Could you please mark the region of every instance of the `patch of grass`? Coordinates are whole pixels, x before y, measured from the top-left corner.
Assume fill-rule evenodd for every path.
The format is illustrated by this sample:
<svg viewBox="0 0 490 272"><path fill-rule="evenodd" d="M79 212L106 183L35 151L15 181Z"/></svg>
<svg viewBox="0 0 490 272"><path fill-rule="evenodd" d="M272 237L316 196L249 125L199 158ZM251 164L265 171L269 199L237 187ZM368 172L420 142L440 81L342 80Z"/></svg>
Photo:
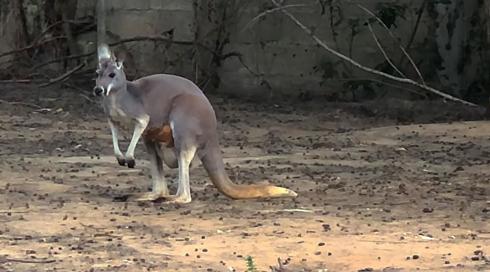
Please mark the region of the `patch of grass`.
<svg viewBox="0 0 490 272"><path fill-rule="evenodd" d="M251 256L247 256L246 259L247 270L245 271L250 272L258 272L257 268L256 267L255 263L252 257Z"/></svg>

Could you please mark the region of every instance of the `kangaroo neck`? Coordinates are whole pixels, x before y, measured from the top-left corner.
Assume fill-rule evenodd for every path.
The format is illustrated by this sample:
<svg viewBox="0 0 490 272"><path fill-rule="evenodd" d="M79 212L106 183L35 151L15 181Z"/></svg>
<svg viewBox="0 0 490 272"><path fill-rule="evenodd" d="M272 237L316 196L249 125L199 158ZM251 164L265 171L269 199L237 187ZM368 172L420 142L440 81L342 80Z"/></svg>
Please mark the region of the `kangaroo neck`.
<svg viewBox="0 0 490 272"><path fill-rule="evenodd" d="M132 90L135 88L134 84L129 81L126 81L123 85L116 90L114 90L107 96L108 100L116 100L126 96L130 96L135 92L129 91Z"/></svg>
<svg viewBox="0 0 490 272"><path fill-rule="evenodd" d="M122 99L129 96L127 82L120 87L110 92L109 95L105 96L103 100L105 105L109 106L110 107L114 107L117 103L118 105Z"/></svg>

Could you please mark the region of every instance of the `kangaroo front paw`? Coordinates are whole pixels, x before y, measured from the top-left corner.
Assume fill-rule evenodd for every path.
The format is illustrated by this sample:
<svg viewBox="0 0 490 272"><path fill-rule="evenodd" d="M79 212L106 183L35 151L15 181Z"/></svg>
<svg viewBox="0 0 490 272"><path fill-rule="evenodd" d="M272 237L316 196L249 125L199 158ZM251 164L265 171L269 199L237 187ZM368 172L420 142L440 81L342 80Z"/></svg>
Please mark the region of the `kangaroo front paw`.
<svg viewBox="0 0 490 272"><path fill-rule="evenodd" d="M116 157L117 160L119 165L121 166L125 166L126 164L126 160L124 158L120 157Z"/></svg>
<svg viewBox="0 0 490 272"><path fill-rule="evenodd" d="M126 158L125 161L127 164L128 168L134 168L135 166L135 162L134 158Z"/></svg>

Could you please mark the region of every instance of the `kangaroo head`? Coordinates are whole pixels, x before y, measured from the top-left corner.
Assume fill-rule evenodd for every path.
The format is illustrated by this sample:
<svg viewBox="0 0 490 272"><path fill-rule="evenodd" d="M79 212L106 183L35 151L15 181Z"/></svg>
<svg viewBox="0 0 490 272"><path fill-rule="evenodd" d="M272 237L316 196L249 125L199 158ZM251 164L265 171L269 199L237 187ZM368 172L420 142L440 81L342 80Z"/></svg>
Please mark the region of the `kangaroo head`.
<svg viewBox="0 0 490 272"><path fill-rule="evenodd" d="M98 68L96 71L96 84L94 88L94 94L98 96L108 96L112 93L114 93L121 89L126 88L126 78L125 74L123 70L123 64L122 60L116 59L115 55L111 51L107 45L104 44L98 47Z"/></svg>

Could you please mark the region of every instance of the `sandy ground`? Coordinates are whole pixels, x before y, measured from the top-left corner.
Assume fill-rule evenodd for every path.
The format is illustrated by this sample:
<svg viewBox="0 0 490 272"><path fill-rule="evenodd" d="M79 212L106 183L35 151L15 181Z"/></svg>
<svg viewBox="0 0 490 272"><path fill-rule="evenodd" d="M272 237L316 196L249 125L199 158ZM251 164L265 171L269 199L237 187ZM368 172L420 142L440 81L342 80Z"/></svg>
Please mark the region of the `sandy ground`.
<svg viewBox="0 0 490 272"><path fill-rule="evenodd" d="M151 203L141 204L127 200L128 195L149 190L150 183L147 158L141 143L136 154L138 167L130 169L119 166L113 156L109 131L100 108L72 91L46 92L16 86L5 99L38 105L49 109L39 109L31 105L0 103L0 271L247 271L246 256L251 256L258 271L271 271L270 266L282 271L489 271L490 218L490 123L486 121L464 121L402 125L389 118L367 117L339 107L327 107L321 104L289 105L259 104L216 97L211 98L220 119L221 144L230 177L240 183L268 182L288 187L300 193L297 199L233 201L219 194L210 183L201 165L191 171L193 202L186 205ZM176 170L167 170L169 180L176 180ZM283 264L282 270L278 268L278 257Z"/></svg>

